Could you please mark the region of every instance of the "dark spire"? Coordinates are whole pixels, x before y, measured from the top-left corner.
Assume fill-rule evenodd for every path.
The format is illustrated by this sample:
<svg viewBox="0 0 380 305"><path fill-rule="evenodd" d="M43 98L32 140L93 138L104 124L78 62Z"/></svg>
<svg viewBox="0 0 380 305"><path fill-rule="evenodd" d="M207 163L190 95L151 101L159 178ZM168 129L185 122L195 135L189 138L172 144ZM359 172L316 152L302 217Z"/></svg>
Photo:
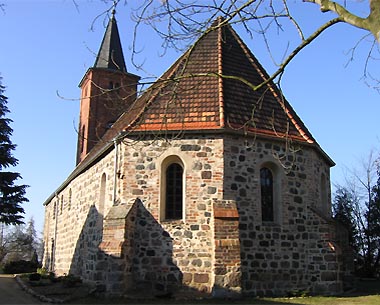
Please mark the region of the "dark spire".
<svg viewBox="0 0 380 305"><path fill-rule="evenodd" d="M94 68L103 68L122 71L125 72L127 71L122 50L118 29L115 17L115 9L112 10L112 15L107 26L106 31L101 44L94 66Z"/></svg>

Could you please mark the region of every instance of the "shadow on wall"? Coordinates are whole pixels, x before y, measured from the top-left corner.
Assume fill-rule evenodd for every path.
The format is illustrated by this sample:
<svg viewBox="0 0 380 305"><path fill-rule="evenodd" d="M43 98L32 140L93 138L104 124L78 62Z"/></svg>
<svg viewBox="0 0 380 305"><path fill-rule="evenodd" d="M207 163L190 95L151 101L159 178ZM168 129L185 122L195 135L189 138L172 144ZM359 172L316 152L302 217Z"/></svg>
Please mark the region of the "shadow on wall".
<svg viewBox="0 0 380 305"><path fill-rule="evenodd" d="M154 218L138 198L131 203L114 205L105 218L98 212L95 206L91 206L76 245L69 273L77 275L97 286L97 289L110 295L118 295L128 293L136 293L153 296L170 294L182 286L182 273L173 261L173 242L170 236Z"/></svg>
<svg viewBox="0 0 380 305"><path fill-rule="evenodd" d="M69 272L69 274L74 274L82 277L87 280L93 279L93 276L89 276L97 269L95 265L99 250L98 247L102 239L103 214L102 216L93 204L89 209L86 219L76 244Z"/></svg>
<svg viewBox="0 0 380 305"><path fill-rule="evenodd" d="M154 297L167 297L171 296L193 298L205 296L223 297L228 296L237 296L236 292L223 285L219 287L217 281L210 291L201 291L187 285L182 273L173 260L173 247L177 248L176 252L182 251L181 245L173 245L173 239L170 235L155 219L138 198L129 203L114 205L104 219L95 206L91 206L76 245L69 273L80 276L84 280L93 284L101 295L115 296L120 295L149 298Z"/></svg>
<svg viewBox="0 0 380 305"><path fill-rule="evenodd" d="M173 242L169 233L162 228L162 227L144 206L140 200L136 199L127 218L127 235L125 241L127 245L126 249L129 256L127 260L130 266L131 280L133 284L133 288L147 292L150 290L155 294L170 293L176 290L182 283L182 273L173 261Z"/></svg>

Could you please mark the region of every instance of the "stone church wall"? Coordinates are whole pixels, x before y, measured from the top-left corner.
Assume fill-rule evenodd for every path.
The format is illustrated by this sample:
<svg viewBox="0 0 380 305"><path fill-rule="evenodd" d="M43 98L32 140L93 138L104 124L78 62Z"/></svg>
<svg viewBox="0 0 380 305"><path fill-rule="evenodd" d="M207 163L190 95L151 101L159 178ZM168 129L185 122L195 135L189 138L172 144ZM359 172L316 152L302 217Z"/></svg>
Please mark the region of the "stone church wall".
<svg viewBox="0 0 380 305"><path fill-rule="evenodd" d="M223 184L223 139L210 138L194 139L188 138L168 141L156 141L151 145L126 145L123 157L123 177L122 197L127 200L137 198L141 200L153 219L160 223L159 231L163 230L172 238L172 262L180 271L183 285L204 292L211 292L214 279L212 275L214 255L213 230L213 201L222 198ZM163 189L161 181L165 164L171 161L174 156L182 162L185 170L185 192L184 215L183 220L173 221L165 221L162 214L162 196ZM135 257L136 265L140 266L141 281L147 281L147 273L143 270L149 267L145 264L148 254L140 251ZM153 235L161 232L150 231L150 241L154 241ZM153 244L143 247L147 251Z"/></svg>
<svg viewBox="0 0 380 305"><path fill-rule="evenodd" d="M113 283L126 281L121 279L124 275L115 276L116 269L121 270L123 274L129 274L134 283L160 282L161 277L154 266L166 265L168 270L164 277L181 282L181 286L204 292L211 292L214 279L212 273L214 256L213 229L213 201L222 198L223 180L223 140L208 138L165 141L159 141L149 146L136 144L130 145L118 145L117 186L115 204L129 206L138 198L144 208L137 211L141 220L134 225L133 234L129 236L131 222L126 220L120 225L124 227L122 235L110 238L116 247L101 245L103 235L102 228L106 225L107 217L112 205L114 163L115 153L112 152L99 162L76 178L46 206L45 233L45 242L47 246L45 250L44 265L48 266L58 274L74 273L93 283L100 283L107 279L107 288L112 291L140 288L125 282L121 286ZM162 217L160 203L162 190L160 184L162 168L174 155L181 160L185 169L186 182L184 207L185 212L184 219L176 221L165 221ZM104 213L100 212L101 182L103 174L107 176ZM127 262L133 266L129 268L119 258L126 260L127 252L134 258ZM133 240L133 247L121 243L126 236ZM169 246L156 237L164 235L172 242ZM71 188L70 210L66 202ZM60 213L62 195L64 204ZM55 208L58 213L57 217L53 217ZM119 246L119 252L113 251ZM52 249L55 244L59 246ZM167 255L169 250L171 257Z"/></svg>
<svg viewBox="0 0 380 305"><path fill-rule="evenodd" d="M59 275L73 273L83 276L85 279L90 278L94 268L93 260L97 250L97 247L102 238L102 215L107 213L112 204L112 193L114 161L112 153L110 154L69 183L61 192L55 194L54 198L46 205L45 210L44 242L45 246L43 263L48 269L53 270ZM100 207L99 202L101 187L101 181L103 174L106 179L104 191L104 206Z"/></svg>
<svg viewBox="0 0 380 305"><path fill-rule="evenodd" d="M320 193L330 194L329 184L329 165L316 154L315 150L305 147L285 146L284 142L254 140L256 141L243 143L238 139L231 137L225 140L225 199L236 200L240 221L239 228L241 252L242 289L244 293L256 295L276 295L299 291L331 293L340 289L339 284L335 275L338 269L336 262L337 256L328 244L331 228L326 221L316 215L313 209L320 210L325 217L329 218L330 198L321 198ZM263 222L261 216L260 187L260 169L263 165L272 169L279 184L275 185L275 220L271 222ZM327 181L327 185L321 185L321 177ZM322 190L325 186L329 189Z"/></svg>
<svg viewBox="0 0 380 305"><path fill-rule="evenodd" d="M331 292L339 290L341 286L336 250L332 243L333 229L329 220L330 197L329 165L313 148L290 145L283 142L256 139L249 142L233 136L198 138L187 137L169 141L159 140L144 143L126 139L114 150L71 182L47 204L45 216L45 248L44 265L59 274L68 273L76 274L112 294L139 291L146 291L155 294L179 291L211 293L216 296L237 293L256 295L276 295L288 293L292 291ZM165 168L172 160L181 163L185 174L185 196L183 220L164 220L163 194L165 189L162 184ZM275 176L275 213L273 222L263 222L260 197L260 170L262 166L270 167ZM113 183L116 176L116 191Z"/></svg>

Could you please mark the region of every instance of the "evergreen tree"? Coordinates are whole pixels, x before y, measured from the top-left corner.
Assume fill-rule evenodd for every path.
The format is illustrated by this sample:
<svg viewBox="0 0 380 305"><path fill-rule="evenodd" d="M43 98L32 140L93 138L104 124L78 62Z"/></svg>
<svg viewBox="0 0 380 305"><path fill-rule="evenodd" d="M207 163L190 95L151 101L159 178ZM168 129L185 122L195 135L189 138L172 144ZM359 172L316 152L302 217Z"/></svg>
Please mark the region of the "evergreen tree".
<svg viewBox="0 0 380 305"><path fill-rule="evenodd" d="M18 161L12 154L16 147L12 142L10 138L13 131L9 124L13 121L10 119L5 117L9 110L7 106L8 99L4 94L5 88L2 84L2 80L0 77L0 223L11 224L23 224L23 218L24 210L21 204L28 201L28 200L25 196L27 185L19 185L15 184L16 180L21 178L21 176L18 172L5 171L6 168L17 165Z"/></svg>
<svg viewBox="0 0 380 305"><path fill-rule="evenodd" d="M13 226L7 226L3 235L0 245L0 265L5 262L21 260L32 261L37 263L39 258L42 257L43 250L43 246L41 238L39 238L37 233L34 227L34 221L31 217L26 224L17 225Z"/></svg>
<svg viewBox="0 0 380 305"><path fill-rule="evenodd" d="M30 246L29 247L29 252L34 253L32 257L38 261L39 258L42 257L43 253L43 244L41 239L38 235L35 229L35 225L33 217L31 217L27 223L25 230L25 234L27 235L29 242Z"/></svg>
<svg viewBox="0 0 380 305"><path fill-rule="evenodd" d="M332 206L333 208L333 217L343 225L345 226L348 231L348 236L350 245L356 252L357 250L358 243L357 239L358 235L358 231L355 223L354 214L354 204L356 199L354 194L344 187L338 186L337 190L336 190Z"/></svg>
<svg viewBox="0 0 380 305"><path fill-rule="evenodd" d="M365 231L365 234L367 238L367 267L370 271L371 269L371 273L374 277L379 267L380 259L380 173L378 169L378 178L376 183L373 187L371 191L371 201L369 202L365 217L367 221L367 227Z"/></svg>
<svg viewBox="0 0 380 305"><path fill-rule="evenodd" d="M363 162L364 174L360 174L357 170L353 171L354 175L354 179L348 180L347 187L338 186L333 202L333 206L334 218L345 225L349 232L349 239L357 260L356 261L357 275L367 277L376 277L380 268L380 166L380 158L375 159L371 151L367 162Z"/></svg>

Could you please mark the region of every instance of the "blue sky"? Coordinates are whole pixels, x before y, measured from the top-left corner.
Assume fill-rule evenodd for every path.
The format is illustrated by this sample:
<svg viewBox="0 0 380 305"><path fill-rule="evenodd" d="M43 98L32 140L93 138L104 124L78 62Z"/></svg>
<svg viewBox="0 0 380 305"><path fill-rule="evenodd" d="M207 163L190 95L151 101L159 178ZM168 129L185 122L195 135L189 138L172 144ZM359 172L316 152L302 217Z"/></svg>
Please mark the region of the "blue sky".
<svg viewBox="0 0 380 305"><path fill-rule="evenodd" d="M1 43L0 52L0 71L9 101L10 117L13 121L13 142L18 145L14 154L20 161L16 169L24 177L20 183L31 185L26 194L31 201L25 205L27 219L33 215L38 230L42 231L44 210L42 205L45 200L65 179L75 166L78 115L79 111L79 83L86 70L93 65L105 28L104 16L95 20L94 29L90 29L95 17L109 7L99 0L88 1L78 0L78 10L70 0L1 0L6 4L5 12L0 12ZM354 61L345 67L350 57L347 53L363 35L363 31L344 25L339 25L325 33L303 51L289 66L283 78L282 87L284 94L323 149L337 164L331 171L332 183L344 183L344 167L359 166L359 159L366 156L372 148L379 148L379 123L380 103L379 94L364 83L361 79L363 72L364 49L359 48ZM144 69L155 75L161 75L180 54L171 51L160 57L162 53L161 41L146 27L140 32L138 60L144 64ZM133 25L127 7L120 6L116 14L128 71L135 74L144 75L141 71L137 71L130 62ZM243 29L235 28L252 51L265 68L272 71L274 67L260 38L249 39ZM314 5L301 3L297 12L309 32L329 16L322 15ZM287 41L275 38L274 53L279 56L286 47ZM372 63L372 69L380 71L379 67Z"/></svg>

